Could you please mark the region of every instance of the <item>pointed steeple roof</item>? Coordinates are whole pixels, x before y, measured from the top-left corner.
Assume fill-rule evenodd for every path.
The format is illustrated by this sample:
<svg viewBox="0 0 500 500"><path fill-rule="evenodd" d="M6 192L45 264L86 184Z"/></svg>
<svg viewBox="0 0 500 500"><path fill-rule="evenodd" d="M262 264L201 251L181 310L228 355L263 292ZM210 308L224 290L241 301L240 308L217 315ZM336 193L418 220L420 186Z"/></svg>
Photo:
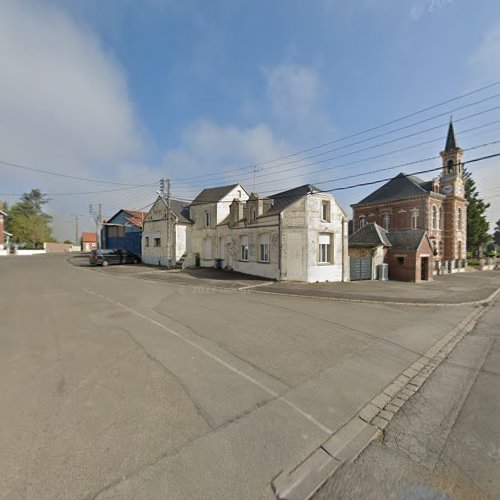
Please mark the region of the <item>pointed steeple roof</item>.
<svg viewBox="0 0 500 500"><path fill-rule="evenodd" d="M450 151L457 148L453 124L452 120L450 120L447 137L445 149L445 151Z"/></svg>

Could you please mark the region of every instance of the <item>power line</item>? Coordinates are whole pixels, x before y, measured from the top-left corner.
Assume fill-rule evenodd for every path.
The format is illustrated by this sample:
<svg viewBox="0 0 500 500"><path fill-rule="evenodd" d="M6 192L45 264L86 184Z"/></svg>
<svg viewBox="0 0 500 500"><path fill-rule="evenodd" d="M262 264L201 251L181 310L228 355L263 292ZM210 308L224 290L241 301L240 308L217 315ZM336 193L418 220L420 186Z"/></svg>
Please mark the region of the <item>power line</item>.
<svg viewBox="0 0 500 500"><path fill-rule="evenodd" d="M265 165L290 158L295 156L322 148L326 146L347 140L382 128L415 116L450 103L470 96L496 86L500 84L500 80L490 84L461 95L416 111L382 124L330 141L283 156L246 166L220 172L212 172L201 176L173 179L174 181L193 180L199 178L204 178L208 176L218 175L252 169L256 167ZM425 120L427 120L451 113L448 111ZM493 98L489 96L486 100ZM392 132L400 130L396 129ZM407 126L401 128L407 128Z"/></svg>
<svg viewBox="0 0 500 500"><path fill-rule="evenodd" d="M90 182L110 184L126 186L134 186L138 187L139 185L132 184L128 183L123 183L112 181L105 180L101 179L95 179L59 173L57 172L31 167L24 165L9 162L0 160L0 164L17 168L25 170L32 171L49 175L80 180Z"/></svg>
<svg viewBox="0 0 500 500"><path fill-rule="evenodd" d="M335 188L315 191L313 193L327 193L336 191L352 189L357 187L361 187L389 181L392 177L381 179ZM500 156L499 152L494 154L488 155L461 162L462 165L490 159ZM406 177L442 170L443 166L417 171L407 174L401 174ZM468 149L475 149L494 144L500 143L500 140L481 145L479 145ZM279 199L295 198L297 195L291 195L289 196L278 196ZM203 204L221 202L220 200L214 200L205 200ZM354 176L369 175L378 171L378 170L373 172L369 171ZM189 200L177 197L176 200L189 202ZM225 200L224 203L232 203L233 200ZM423 159L420 161L425 161L429 159ZM397 168L396 166L391 168ZM381 171L386 169L380 169ZM313 194L312 192L307 194Z"/></svg>
<svg viewBox="0 0 500 500"><path fill-rule="evenodd" d="M259 175L259 179L266 177L299 169L338 159L348 157L363 152L414 137L444 127L446 127L447 123L431 127L383 142L343 154L319 160L302 165L292 167ZM457 123L500 109L500 105L471 114L453 121ZM252 180L251 176L248 177L240 178L239 181ZM399 151L402 151L416 146L408 146ZM199 181L189 185L193 186L199 185ZM183 186L182 182L179 186ZM277 166L284 166L285 164ZM261 183L257 183L258 186Z"/></svg>

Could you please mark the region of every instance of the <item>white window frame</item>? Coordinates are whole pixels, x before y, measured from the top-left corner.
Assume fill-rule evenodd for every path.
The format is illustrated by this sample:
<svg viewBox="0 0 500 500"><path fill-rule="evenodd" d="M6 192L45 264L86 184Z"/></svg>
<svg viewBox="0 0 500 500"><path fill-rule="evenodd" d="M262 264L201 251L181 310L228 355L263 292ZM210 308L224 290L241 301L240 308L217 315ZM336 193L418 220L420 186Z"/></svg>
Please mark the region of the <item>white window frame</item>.
<svg viewBox="0 0 500 500"><path fill-rule="evenodd" d="M414 209L411 213L411 229L414 230L418 229L418 225L419 213L418 209Z"/></svg>
<svg viewBox="0 0 500 500"><path fill-rule="evenodd" d="M259 238L259 261L265 263L269 263L270 261L270 237L267 233L266 235L261 235Z"/></svg>
<svg viewBox="0 0 500 500"><path fill-rule="evenodd" d="M318 240L318 264L333 264L333 235L330 233L320 233Z"/></svg>
<svg viewBox="0 0 500 500"><path fill-rule="evenodd" d="M366 216L362 215L360 216L359 217L359 227L361 228L365 226L366 224Z"/></svg>
<svg viewBox="0 0 500 500"><path fill-rule="evenodd" d="M382 226L385 230L389 230L390 224L390 214L388 213L384 213L383 216L383 221Z"/></svg>
<svg viewBox="0 0 500 500"><path fill-rule="evenodd" d="M438 214L439 212L436 206L437 205L432 205L431 210L431 230L435 230L439 229L439 216Z"/></svg>

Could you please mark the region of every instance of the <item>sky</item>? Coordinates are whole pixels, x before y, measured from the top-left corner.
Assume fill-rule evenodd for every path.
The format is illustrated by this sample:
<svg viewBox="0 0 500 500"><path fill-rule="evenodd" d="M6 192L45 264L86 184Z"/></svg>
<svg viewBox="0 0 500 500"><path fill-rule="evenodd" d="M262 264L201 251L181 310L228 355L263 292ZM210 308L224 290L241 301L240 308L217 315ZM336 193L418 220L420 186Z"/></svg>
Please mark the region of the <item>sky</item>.
<svg viewBox="0 0 500 500"><path fill-rule="evenodd" d="M172 196L191 200L202 188L239 182L248 190L267 195L307 183L330 190L346 210L381 184L341 188L441 166L438 153L443 149L450 115L466 161L500 152L500 111L500 85L491 85L500 80L500 2L493 0L221 0L210 2L199 0L1 0L0 5L0 162L0 197L11 205L22 193L38 187L49 195L47 210L54 218L54 234L59 240L74 239L73 215L80 215L80 229L93 229L88 207L101 205L105 219L122 208L147 210L156 195L161 177L172 179ZM469 167L482 196L492 204L487 216L492 224L500 218L500 158L471 163ZM427 180L437 175L438 171L420 174Z"/></svg>

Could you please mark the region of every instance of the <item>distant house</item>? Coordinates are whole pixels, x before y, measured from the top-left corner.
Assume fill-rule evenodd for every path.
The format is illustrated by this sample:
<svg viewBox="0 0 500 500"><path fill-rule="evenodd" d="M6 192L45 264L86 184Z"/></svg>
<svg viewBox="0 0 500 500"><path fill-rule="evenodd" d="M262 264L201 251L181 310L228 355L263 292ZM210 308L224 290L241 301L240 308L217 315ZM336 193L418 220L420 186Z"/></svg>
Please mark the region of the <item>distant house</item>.
<svg viewBox="0 0 500 500"><path fill-rule="evenodd" d="M350 277L351 281L367 279L376 279L380 264L388 264L388 279L417 282L432 280L433 258L433 246L426 230L400 230L388 231L375 223L367 223L349 236Z"/></svg>
<svg viewBox="0 0 500 500"><path fill-rule="evenodd" d="M0 250L3 250L4 248L8 248L9 244L10 237L13 235L4 230L4 222L8 215L7 213L0 209Z"/></svg>
<svg viewBox="0 0 500 500"><path fill-rule="evenodd" d="M82 242L82 251L88 252L94 249L97 249L97 234L94 232L82 232L81 240Z"/></svg>
<svg viewBox="0 0 500 500"><path fill-rule="evenodd" d="M189 203L171 199L170 216L167 209L167 202L164 197L159 196L151 208L144 220L144 224L142 236L142 259L144 263L154 265L173 266L177 264L181 266L184 261L188 247L191 248L191 233L190 228L193 223L190 219L189 214ZM170 238L171 246L169 247L167 243ZM169 231L171 231L171 235L169 239Z"/></svg>
<svg viewBox="0 0 500 500"><path fill-rule="evenodd" d="M102 243L102 248L109 249L119 249L126 250L136 255L141 256L142 251L141 244L144 218L145 219L148 213L125 209L121 209L104 223L103 222L101 235Z"/></svg>

